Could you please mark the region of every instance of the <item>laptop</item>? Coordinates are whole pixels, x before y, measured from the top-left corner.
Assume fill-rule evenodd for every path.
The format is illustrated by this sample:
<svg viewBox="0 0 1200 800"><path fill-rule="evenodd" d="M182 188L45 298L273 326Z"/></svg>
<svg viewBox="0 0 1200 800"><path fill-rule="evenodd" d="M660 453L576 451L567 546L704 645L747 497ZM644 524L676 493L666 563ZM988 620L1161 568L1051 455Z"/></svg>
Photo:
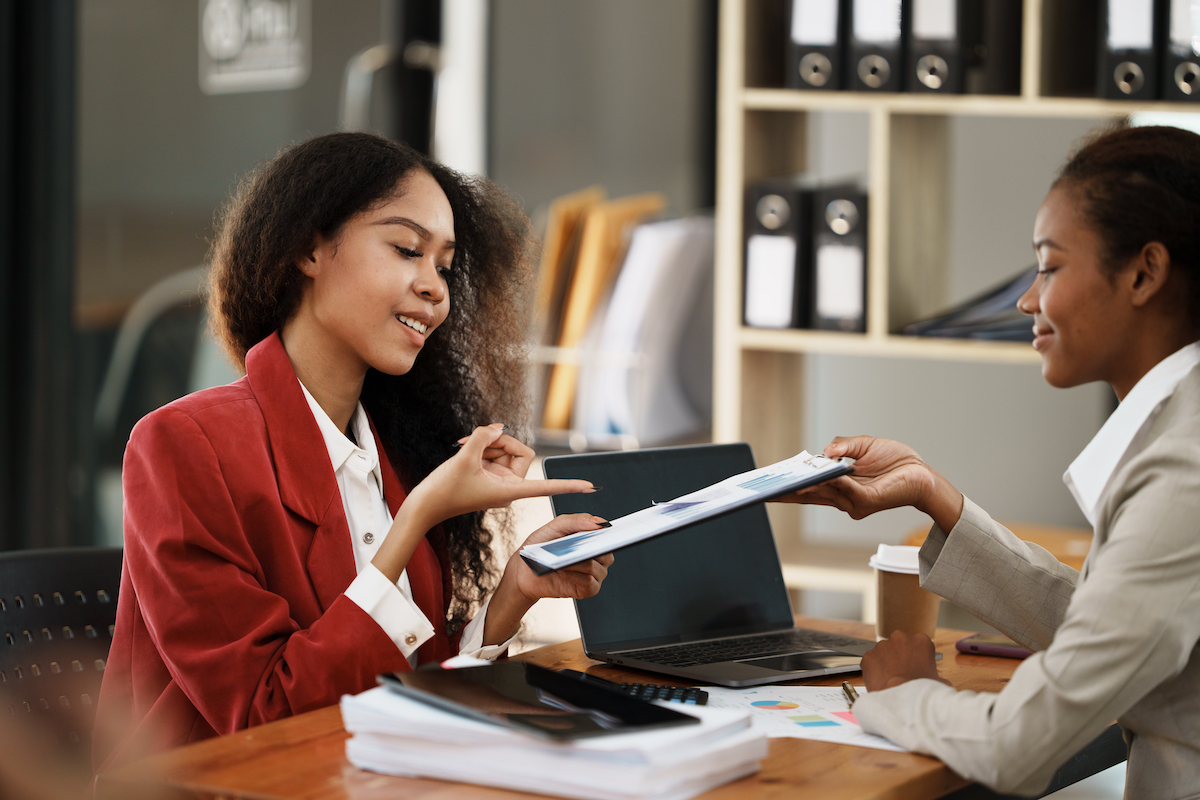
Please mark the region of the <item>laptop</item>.
<svg viewBox="0 0 1200 800"><path fill-rule="evenodd" d="M592 659L682 678L695 683L743 687L859 670L860 659L876 642L796 627L766 509L760 503L620 550L598 595L575 602L585 653ZM559 495L550 499L556 514L586 512L612 519L708 486L716 481L756 468L750 446L743 443L675 447L548 457L543 463L547 478L583 478L603 488L594 494Z"/></svg>

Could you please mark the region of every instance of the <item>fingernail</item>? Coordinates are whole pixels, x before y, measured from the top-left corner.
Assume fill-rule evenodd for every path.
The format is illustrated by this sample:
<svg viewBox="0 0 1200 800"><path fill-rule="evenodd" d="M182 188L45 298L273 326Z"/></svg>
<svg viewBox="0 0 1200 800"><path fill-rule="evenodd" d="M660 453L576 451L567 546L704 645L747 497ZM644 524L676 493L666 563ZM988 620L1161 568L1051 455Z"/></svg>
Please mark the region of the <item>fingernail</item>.
<svg viewBox="0 0 1200 800"><path fill-rule="evenodd" d="M612 523L604 520L594 519L593 521L601 528L608 528L612 527Z"/></svg>
<svg viewBox="0 0 1200 800"><path fill-rule="evenodd" d="M594 491L598 491L603 489L605 487L601 486L598 486L593 484L592 489Z"/></svg>
<svg viewBox="0 0 1200 800"><path fill-rule="evenodd" d="M462 447L464 443L462 442L456 442L451 445L452 449L457 449Z"/></svg>

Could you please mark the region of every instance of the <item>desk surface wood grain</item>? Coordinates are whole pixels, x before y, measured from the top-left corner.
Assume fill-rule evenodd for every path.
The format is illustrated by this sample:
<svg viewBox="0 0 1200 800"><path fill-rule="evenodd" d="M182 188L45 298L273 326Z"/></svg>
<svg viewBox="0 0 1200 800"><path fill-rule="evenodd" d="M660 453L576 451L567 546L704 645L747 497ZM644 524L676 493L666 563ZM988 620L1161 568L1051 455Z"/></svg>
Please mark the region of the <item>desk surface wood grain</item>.
<svg viewBox="0 0 1200 800"><path fill-rule="evenodd" d="M338 707L330 707L171 751L102 775L96 789L101 800L161 800L165 798L202 798L206 800L383 800L510 800L542 797L479 786L380 775L355 769L344 758L344 744L346 737ZM797 739L773 739L760 773L703 794L706 800L815 797L831 800L876 798L925 800L940 797L968 784L936 760L922 756ZM959 654L953 644L968 632L940 629L934 642L943 656L938 671L958 689L999 692L1020 661ZM667 677L606 666L585 657L577 640L524 653L519 657L550 668L572 668L616 680L655 683L679 683ZM873 636L873 627L860 623L798 618L799 625L867 638ZM805 682L811 684L840 685L842 676ZM857 673L852 682L862 683Z"/></svg>

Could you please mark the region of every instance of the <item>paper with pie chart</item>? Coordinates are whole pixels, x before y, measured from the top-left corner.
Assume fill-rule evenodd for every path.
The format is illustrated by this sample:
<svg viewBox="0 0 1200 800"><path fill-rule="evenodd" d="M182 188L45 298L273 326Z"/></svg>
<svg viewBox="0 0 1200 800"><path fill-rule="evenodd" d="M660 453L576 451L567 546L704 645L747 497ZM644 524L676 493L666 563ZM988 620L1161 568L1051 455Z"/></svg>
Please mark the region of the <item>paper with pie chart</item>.
<svg viewBox="0 0 1200 800"><path fill-rule="evenodd" d="M885 738L864 732L854 716L840 687L820 686L767 686L742 689L719 687L703 687L709 694L708 705L751 712L752 726L772 738L803 738L901 752L905 750ZM859 695L867 693L865 687L855 686Z"/></svg>

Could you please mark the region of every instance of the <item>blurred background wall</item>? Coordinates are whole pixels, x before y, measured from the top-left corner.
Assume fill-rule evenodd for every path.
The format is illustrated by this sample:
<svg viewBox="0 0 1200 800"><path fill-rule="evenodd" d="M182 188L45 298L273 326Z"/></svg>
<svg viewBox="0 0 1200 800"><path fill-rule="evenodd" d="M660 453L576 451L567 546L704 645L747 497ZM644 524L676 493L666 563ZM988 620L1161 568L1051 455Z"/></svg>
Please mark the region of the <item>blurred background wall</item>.
<svg viewBox="0 0 1200 800"><path fill-rule="evenodd" d="M139 416L193 388L233 375L204 343L199 275L212 237L214 214L242 175L286 145L342 126L349 69L382 44L389 56L372 76L364 126L430 147L433 102L446 120L473 119L486 173L516 194L536 222L551 198L595 183L614 196L656 189L666 194L671 216L710 208L714 197L715 0L211 0L51 0L12 3L0 34L16 42L36 28L63 50L57 82L44 76L35 95L57 98L59 111L44 113L68 157L47 160L64 176L57 191L59 227L24 228L9 191L5 216L6 282L44 274L19 243L30 238L58 244L61 279L39 291L40 340L10 318L4 358L41 365L41 394L10 404L32 373L15 362L3 368L7 396L4 469L27 483L3 547L119 541L120 459L129 429ZM1053 523L1082 523L1059 476L1113 407L1107 388L1090 386L1063 392L1044 386L1035 366L999 366L813 355L804 360L809 402L797 411L811 449L837 434L866 432L908 440L972 496L1001 516ZM1033 217L1057 166L1095 120L951 119L950 301L961 300L1032 263L1029 241ZM261 31L303 41L303 77L292 86L214 93L203 90L203 69L228 9L257 10ZM817 177L864 176L867 152L865 115L814 113L806 140L808 172ZM457 88L438 97L431 67L451 68L417 46L468 28L484 32L469 53L483 111L455 118L452 106L471 92ZM157 284L183 272L185 286L168 285L166 305L141 324L143 336L102 426L96 412L106 381L112 384L114 348L136 302ZM860 523L818 509L805 514L807 535L821 541L893 542L922 519L911 512L892 512ZM31 136L15 140L17 94L5 101L6 169L21 161ZM27 86L35 47L7 56L4 87ZM41 483L29 483L31 453L43 454ZM30 427L31 408L48 421Z"/></svg>

